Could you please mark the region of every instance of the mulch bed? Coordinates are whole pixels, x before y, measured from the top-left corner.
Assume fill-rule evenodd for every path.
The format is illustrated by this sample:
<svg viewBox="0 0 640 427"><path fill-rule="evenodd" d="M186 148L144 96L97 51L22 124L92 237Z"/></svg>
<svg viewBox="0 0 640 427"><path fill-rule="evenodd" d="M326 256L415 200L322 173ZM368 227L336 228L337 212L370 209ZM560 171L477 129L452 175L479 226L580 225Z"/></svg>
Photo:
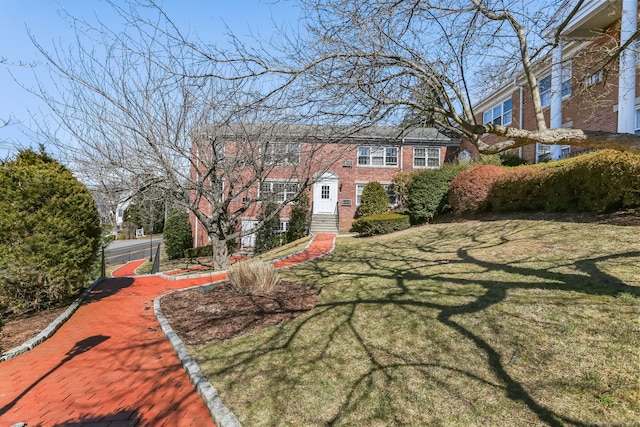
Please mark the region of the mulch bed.
<svg viewBox="0 0 640 427"><path fill-rule="evenodd" d="M5 325L0 328L0 353L3 353L16 347L35 337L39 332L43 330L54 320L69 307L64 306L41 311L30 316L25 316L5 321Z"/></svg>
<svg viewBox="0 0 640 427"><path fill-rule="evenodd" d="M210 287L178 292L169 295L161 299L161 309L175 331L185 343L190 345L214 342L253 332L263 328L275 325L294 318L315 307L320 299L320 290L310 285L290 282L280 282L272 292L265 295L241 295L236 293L225 283L217 284Z"/></svg>

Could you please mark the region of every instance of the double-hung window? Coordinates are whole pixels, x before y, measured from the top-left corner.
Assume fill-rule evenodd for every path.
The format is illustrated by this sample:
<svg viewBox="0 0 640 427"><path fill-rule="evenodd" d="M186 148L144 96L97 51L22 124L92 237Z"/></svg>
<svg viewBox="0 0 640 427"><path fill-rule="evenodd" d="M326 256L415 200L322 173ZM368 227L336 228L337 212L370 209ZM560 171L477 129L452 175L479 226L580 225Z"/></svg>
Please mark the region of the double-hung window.
<svg viewBox="0 0 640 427"><path fill-rule="evenodd" d="M281 203L293 198L298 191L298 183L293 183L282 181L263 181L260 187L260 197L264 199L272 196L275 201Z"/></svg>
<svg viewBox="0 0 640 427"><path fill-rule="evenodd" d="M551 103L551 96L552 92L551 88L552 84L552 75L547 75L538 81L538 85L540 94L541 102L543 108L549 106ZM570 62L563 65L561 73L562 80L561 81L561 94L563 98L570 96L572 88L571 87L572 67Z"/></svg>
<svg viewBox="0 0 640 427"><path fill-rule="evenodd" d="M398 202L398 198L394 188L393 184L389 183L390 184L381 184L387 193L389 201L389 206L397 206ZM362 192L367 184L363 183L359 183L361 184L356 184L356 206L359 206L361 203Z"/></svg>
<svg viewBox="0 0 640 427"><path fill-rule="evenodd" d="M281 165L295 165L299 164L300 156L300 143L295 143L271 142L266 144L263 150L263 157L266 163Z"/></svg>
<svg viewBox="0 0 640 427"><path fill-rule="evenodd" d="M496 105L483 113L483 123L485 124L490 123L500 125L509 125L512 121L512 99L510 98Z"/></svg>
<svg viewBox="0 0 640 427"><path fill-rule="evenodd" d="M398 166L398 147L367 146L360 146L358 149L358 166Z"/></svg>
<svg viewBox="0 0 640 427"><path fill-rule="evenodd" d="M414 153L413 164L415 168L440 168L440 148L432 147L423 147L425 148L418 147L414 147L413 152Z"/></svg>

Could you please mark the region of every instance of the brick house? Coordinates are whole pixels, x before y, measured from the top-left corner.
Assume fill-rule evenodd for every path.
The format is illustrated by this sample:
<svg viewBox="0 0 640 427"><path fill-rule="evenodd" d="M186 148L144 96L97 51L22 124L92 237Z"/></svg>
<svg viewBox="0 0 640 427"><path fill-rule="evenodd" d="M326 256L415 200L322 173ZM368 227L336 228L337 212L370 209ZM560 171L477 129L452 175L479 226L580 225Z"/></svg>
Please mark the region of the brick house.
<svg viewBox="0 0 640 427"><path fill-rule="evenodd" d="M633 46L623 52L620 58L603 68L611 52L637 30L637 1L607 0L588 0L562 33L561 43L552 51L552 59L538 65L538 84L547 123L550 128L564 127L625 133L638 133L640 129L640 101L637 80L637 61ZM523 75L488 95L474 106L477 121L484 123L492 122L530 130L535 129L534 111L532 106L530 89ZM537 144L520 148L514 152L531 163L572 156L584 151L582 147L568 146L553 146ZM484 138L488 144L498 141L498 137L491 135Z"/></svg>
<svg viewBox="0 0 640 427"><path fill-rule="evenodd" d="M252 150L264 159L275 153L279 153L279 164L270 170L265 177L247 189L245 193L234 198L230 206L231 210L250 200L257 201L244 213L238 226L247 233L240 241L242 247L254 246L255 236L250 232L258 222L261 194L267 192L275 196L277 202L284 203L306 183L311 204L312 231L348 231L351 227L364 185L372 181L380 182L388 190L391 206L396 204L395 194L391 186L394 175L400 172L409 172L431 168L440 168L446 159L455 157L458 153L460 141L446 136L432 128L416 128L405 130L394 127L369 127L353 133L345 128L297 125L282 127L280 133L277 126L270 132L268 146L264 144ZM245 132L245 143L238 136L229 134L224 139L225 155L231 157L235 149L249 142L251 132ZM192 213L191 218L195 246L208 245L208 235ZM288 203L280 213L281 231L287 231L291 207ZM247 170L247 176L253 172Z"/></svg>

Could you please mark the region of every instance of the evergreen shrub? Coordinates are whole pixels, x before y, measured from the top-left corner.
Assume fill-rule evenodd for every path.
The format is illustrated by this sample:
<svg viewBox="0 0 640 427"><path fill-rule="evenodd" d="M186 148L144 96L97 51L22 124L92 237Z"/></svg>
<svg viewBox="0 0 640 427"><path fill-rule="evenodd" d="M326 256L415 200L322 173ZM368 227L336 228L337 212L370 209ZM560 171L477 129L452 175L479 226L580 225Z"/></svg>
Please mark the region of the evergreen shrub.
<svg viewBox="0 0 640 427"><path fill-rule="evenodd" d="M259 220L262 225L256 233L255 253L263 253L279 245L280 241L280 237L277 233L277 231L280 227L279 209L280 205L274 201L266 200L262 202L262 208L260 213Z"/></svg>
<svg viewBox="0 0 640 427"><path fill-rule="evenodd" d="M164 228L164 237L165 249L168 259L176 259L185 257L185 251L190 248L192 248L193 237L192 236L192 231L188 213L180 210L175 210L170 213Z"/></svg>
<svg viewBox="0 0 640 427"><path fill-rule="evenodd" d="M306 235L309 227L309 223L310 203L308 194L306 192L302 192L297 200L292 207L290 216L289 225L286 235L286 242L292 242Z"/></svg>
<svg viewBox="0 0 640 427"><path fill-rule="evenodd" d="M359 233L364 236L383 234L387 234L393 232L409 228L411 225L409 216L396 213L390 213L385 213L368 216L360 218L354 221L352 225L352 230Z"/></svg>
<svg viewBox="0 0 640 427"><path fill-rule="evenodd" d="M101 231L96 203L86 187L75 178L69 170L43 152L37 153L31 150L24 150L19 153L15 160L0 163L0 312L7 314L18 314L39 310L75 297L93 277L91 277L100 244Z"/></svg>
<svg viewBox="0 0 640 427"><path fill-rule="evenodd" d="M378 181L370 181L364 188L361 195L360 204L357 209L356 216L358 218L384 213L389 210L389 197L383 186Z"/></svg>
<svg viewBox="0 0 640 427"><path fill-rule="evenodd" d="M450 211L451 208L448 202L448 193L451 182L457 174L471 166L470 164L446 164L440 169L429 169L415 173L410 182L407 189L407 211L413 224L419 224L430 221L436 216Z"/></svg>

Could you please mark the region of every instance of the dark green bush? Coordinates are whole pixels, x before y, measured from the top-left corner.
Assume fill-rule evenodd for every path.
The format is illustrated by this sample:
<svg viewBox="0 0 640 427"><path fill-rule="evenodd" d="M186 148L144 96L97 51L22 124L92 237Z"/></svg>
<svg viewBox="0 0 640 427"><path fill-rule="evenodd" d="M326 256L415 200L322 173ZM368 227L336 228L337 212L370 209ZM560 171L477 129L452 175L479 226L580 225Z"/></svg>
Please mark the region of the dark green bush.
<svg viewBox="0 0 640 427"><path fill-rule="evenodd" d="M517 155L510 153L503 153L499 155L502 166L513 167L527 164L527 161Z"/></svg>
<svg viewBox="0 0 640 427"><path fill-rule="evenodd" d="M352 230L365 236L383 234L387 234L396 231L402 230L410 227L410 221L409 216L396 213L383 213L360 218L354 221L352 225Z"/></svg>
<svg viewBox="0 0 640 427"><path fill-rule="evenodd" d="M76 296L93 277L89 277L95 264L100 243L101 231L96 203L86 187L75 178L69 170L45 154L26 150L20 152L16 159L0 164L0 312L17 314L41 309Z"/></svg>
<svg viewBox="0 0 640 427"><path fill-rule="evenodd" d="M306 192L300 194L298 199L294 204L291 211L289 223L289 227L286 234L286 242L292 242L306 235L309 227L309 221L310 205L309 198Z"/></svg>
<svg viewBox="0 0 640 427"><path fill-rule="evenodd" d="M192 247L193 238L192 235L192 231L188 213L181 210L174 210L169 215L164 228L164 237L165 249L168 259L177 259L185 256L185 251Z"/></svg>
<svg viewBox="0 0 640 427"><path fill-rule="evenodd" d="M545 210L546 202L546 191L544 183L552 172L552 168L545 168L530 166L522 166L511 169L496 179L492 187L489 197L489 203L493 211L538 211Z"/></svg>
<svg viewBox="0 0 640 427"><path fill-rule="evenodd" d="M520 211L524 210L547 211L560 211L605 212L640 206L640 157L630 153L608 150L604 150L567 160L514 168L509 170L497 179L493 186L490 197L492 208L497 211Z"/></svg>
<svg viewBox="0 0 640 427"><path fill-rule="evenodd" d="M360 204L357 209L356 216L358 218L384 213L389 210L389 197L383 186L378 181L370 181L364 188L361 195Z"/></svg>
<svg viewBox="0 0 640 427"><path fill-rule="evenodd" d="M193 248L189 248L185 249L184 253L184 257L189 259L203 257L212 257L213 255L212 245L208 245L204 246L201 246Z"/></svg>
<svg viewBox="0 0 640 427"><path fill-rule="evenodd" d="M439 169L430 169L415 173L412 177L407 189L407 211L413 224L418 224L427 222L440 214L445 213L451 210L447 197L451 181L460 172L471 166L470 164L448 164Z"/></svg>
<svg viewBox="0 0 640 427"><path fill-rule="evenodd" d="M280 237L277 233L277 231L280 227L280 220L278 212L279 204L273 201L263 201L259 220L263 225L256 233L255 253L263 253L279 245L280 241Z"/></svg>
<svg viewBox="0 0 640 427"><path fill-rule="evenodd" d="M478 212L488 209L489 205L488 199L493 184L499 176L506 172L506 168L490 164L474 166L461 172L452 180L448 196L449 202L455 214L462 214Z"/></svg>

